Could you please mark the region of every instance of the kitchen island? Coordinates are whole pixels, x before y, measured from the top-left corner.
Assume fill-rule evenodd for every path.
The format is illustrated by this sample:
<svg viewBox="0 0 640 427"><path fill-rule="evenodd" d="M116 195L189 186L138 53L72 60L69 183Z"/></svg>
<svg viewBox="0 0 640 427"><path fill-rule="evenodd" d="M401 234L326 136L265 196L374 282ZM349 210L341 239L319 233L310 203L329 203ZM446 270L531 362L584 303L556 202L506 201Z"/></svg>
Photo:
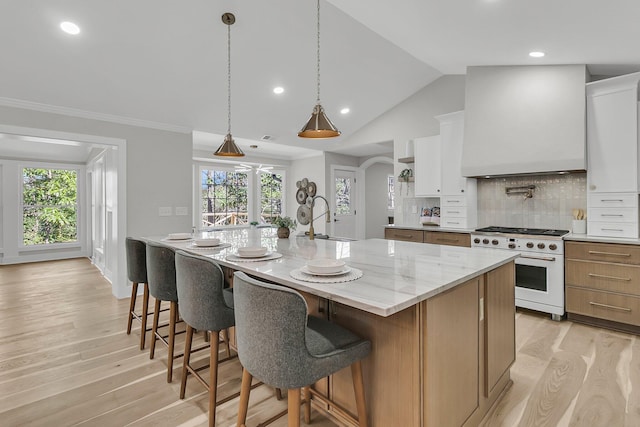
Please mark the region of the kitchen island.
<svg viewBox="0 0 640 427"><path fill-rule="evenodd" d="M474 249L376 239L344 242L300 238L278 239L272 229L236 229L210 233L231 246L220 250L194 248L190 242L162 241L171 246L199 253L217 260L230 271L237 270L296 289L305 297L311 314L325 317L372 341L372 354L362 362L369 420L371 426L448 426L477 425L510 383L509 369L515 356L514 260L519 254L494 250ZM314 258L336 258L363 272L363 276L356 281L328 284L295 280L289 273ZM356 414L350 372L346 369L314 385L317 391L330 397L349 412ZM257 262L234 262L227 260L227 255L236 253L238 247L261 245L284 255L276 260ZM322 407L339 422L349 424L338 407Z"/></svg>

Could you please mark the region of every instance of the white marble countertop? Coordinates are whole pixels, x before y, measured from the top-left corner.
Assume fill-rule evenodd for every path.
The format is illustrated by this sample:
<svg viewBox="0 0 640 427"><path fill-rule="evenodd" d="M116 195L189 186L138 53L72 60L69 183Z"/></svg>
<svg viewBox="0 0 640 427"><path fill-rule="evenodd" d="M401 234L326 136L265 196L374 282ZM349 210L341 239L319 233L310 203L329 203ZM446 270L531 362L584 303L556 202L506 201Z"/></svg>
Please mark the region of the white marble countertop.
<svg viewBox="0 0 640 427"><path fill-rule="evenodd" d="M470 279L507 263L518 257L520 253L493 249L456 247L378 239L345 242L326 240L311 240L301 237L292 237L288 239L277 239L275 229L239 229L201 233L218 238L232 246L219 250L189 248L191 241L166 241L160 236L147 239L216 259L222 265L302 291L382 316L389 316L449 289ZM302 267L307 261L315 258L342 259L348 266L363 270L363 277L354 281L331 284L313 283L292 279L290 271ZM235 262L225 259L227 255L236 253L239 247L260 245L283 254L281 258L269 261Z"/></svg>
<svg viewBox="0 0 640 427"><path fill-rule="evenodd" d="M631 245L640 245L640 239L630 238L603 237L595 236L591 236L584 234L578 234L570 233L562 237L564 241L570 241L591 242L600 243L628 244Z"/></svg>
<svg viewBox="0 0 640 427"><path fill-rule="evenodd" d="M385 228L394 229L416 230L431 231L447 232L468 233L475 231L475 229L446 228L445 227L424 225L409 225L392 224L388 225L385 225Z"/></svg>

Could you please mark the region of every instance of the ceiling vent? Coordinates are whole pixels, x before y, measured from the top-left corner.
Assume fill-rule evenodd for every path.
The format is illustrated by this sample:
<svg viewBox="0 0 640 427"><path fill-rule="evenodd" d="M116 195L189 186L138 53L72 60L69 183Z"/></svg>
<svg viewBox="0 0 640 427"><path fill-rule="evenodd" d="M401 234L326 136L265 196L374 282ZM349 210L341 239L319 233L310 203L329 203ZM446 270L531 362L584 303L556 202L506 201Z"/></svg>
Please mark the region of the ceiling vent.
<svg viewBox="0 0 640 427"><path fill-rule="evenodd" d="M263 135L261 138L262 141L271 141L275 139L276 138L271 135Z"/></svg>

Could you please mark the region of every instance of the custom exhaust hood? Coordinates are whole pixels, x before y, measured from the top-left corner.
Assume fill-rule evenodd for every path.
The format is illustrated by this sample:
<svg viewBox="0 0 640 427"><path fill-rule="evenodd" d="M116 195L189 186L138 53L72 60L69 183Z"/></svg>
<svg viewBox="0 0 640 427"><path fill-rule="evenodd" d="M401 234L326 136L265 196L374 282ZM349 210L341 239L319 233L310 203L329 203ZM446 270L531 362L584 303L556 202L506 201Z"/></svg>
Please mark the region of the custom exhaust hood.
<svg viewBox="0 0 640 427"><path fill-rule="evenodd" d="M464 140L463 147L462 176L479 177L503 175L539 174L586 170L586 139L585 86L588 74L585 65L552 65L548 66L488 66L468 67L466 79Z"/></svg>

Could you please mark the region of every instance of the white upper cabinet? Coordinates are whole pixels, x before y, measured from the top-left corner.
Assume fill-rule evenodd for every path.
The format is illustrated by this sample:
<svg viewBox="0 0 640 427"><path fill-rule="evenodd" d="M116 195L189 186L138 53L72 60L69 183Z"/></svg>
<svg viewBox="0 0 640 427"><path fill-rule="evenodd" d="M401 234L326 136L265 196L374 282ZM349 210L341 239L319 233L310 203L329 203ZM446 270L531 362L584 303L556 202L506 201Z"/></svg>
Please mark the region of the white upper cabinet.
<svg viewBox="0 0 640 427"><path fill-rule="evenodd" d="M640 72L628 75L602 80L587 84L587 134L588 168L587 180L589 192L638 192L639 188L638 161L638 83L640 79Z"/></svg>
<svg viewBox="0 0 640 427"><path fill-rule="evenodd" d="M441 147L440 136L432 136L430 137L423 137L414 139L415 167L414 175L415 179L415 196L439 197L441 193Z"/></svg>
<svg viewBox="0 0 640 427"><path fill-rule="evenodd" d="M461 172L462 156L462 149L464 130L464 111L457 112L438 116L436 118L440 123L440 133L442 148L442 193L448 195L462 194L466 191L467 178L463 177Z"/></svg>

